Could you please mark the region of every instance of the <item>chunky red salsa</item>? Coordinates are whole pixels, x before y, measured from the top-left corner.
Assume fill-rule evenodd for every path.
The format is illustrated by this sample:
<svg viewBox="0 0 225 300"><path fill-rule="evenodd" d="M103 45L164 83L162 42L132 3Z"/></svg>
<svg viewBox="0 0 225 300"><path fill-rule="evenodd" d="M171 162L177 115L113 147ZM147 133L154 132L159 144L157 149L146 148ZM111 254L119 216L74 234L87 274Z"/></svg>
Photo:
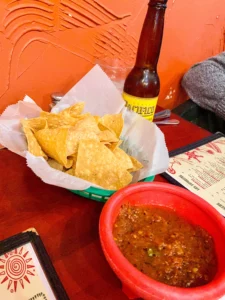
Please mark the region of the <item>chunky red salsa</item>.
<svg viewBox="0 0 225 300"><path fill-rule="evenodd" d="M217 261L213 239L203 228L191 224L179 216L172 210L159 207L151 207L123 205L114 225L113 234L115 240L119 248L125 257L139 270L150 277L156 280L172 286L183 287L195 287L207 284L213 279L217 270Z"/></svg>

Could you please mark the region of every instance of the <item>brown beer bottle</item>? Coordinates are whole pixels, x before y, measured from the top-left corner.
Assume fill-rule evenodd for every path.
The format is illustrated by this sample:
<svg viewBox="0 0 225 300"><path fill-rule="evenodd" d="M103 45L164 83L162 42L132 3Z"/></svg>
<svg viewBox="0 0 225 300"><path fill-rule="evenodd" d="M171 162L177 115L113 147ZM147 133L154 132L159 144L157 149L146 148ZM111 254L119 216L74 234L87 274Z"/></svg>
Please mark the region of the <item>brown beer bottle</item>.
<svg viewBox="0 0 225 300"><path fill-rule="evenodd" d="M156 106L160 89L160 81L157 72L157 65L161 48L164 26L164 18L167 0L150 0L148 10L141 34L138 49L136 61L134 68L131 71L125 81L123 97L126 102L126 106L147 119L151 121L153 120Z"/></svg>

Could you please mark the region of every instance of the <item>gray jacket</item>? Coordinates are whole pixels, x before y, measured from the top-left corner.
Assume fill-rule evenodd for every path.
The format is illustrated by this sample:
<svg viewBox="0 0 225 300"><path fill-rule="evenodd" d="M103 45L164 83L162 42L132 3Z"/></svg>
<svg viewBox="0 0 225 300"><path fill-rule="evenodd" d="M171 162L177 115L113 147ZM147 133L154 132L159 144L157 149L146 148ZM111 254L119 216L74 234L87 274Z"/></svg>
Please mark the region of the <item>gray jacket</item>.
<svg viewBox="0 0 225 300"><path fill-rule="evenodd" d="M210 58L204 61L194 65L184 76L181 83L183 87L186 91L189 97L197 104L201 107L213 112L225 120L225 52L223 52L216 56Z"/></svg>

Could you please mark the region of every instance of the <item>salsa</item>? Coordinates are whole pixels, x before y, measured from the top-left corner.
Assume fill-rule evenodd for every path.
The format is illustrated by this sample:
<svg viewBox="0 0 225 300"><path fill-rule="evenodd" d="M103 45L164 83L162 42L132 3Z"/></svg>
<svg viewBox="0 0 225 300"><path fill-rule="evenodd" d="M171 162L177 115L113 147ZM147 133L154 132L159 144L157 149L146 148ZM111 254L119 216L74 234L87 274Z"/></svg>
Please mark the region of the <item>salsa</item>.
<svg viewBox="0 0 225 300"><path fill-rule="evenodd" d="M163 283L173 286L182 287L195 287L204 285L211 281L215 275L217 270L217 259L215 251L213 239L208 232L199 226L190 223L182 218L171 209L158 207L132 206L127 204L122 206L113 228L113 233L114 239L119 248L128 261L140 271L152 278Z"/></svg>

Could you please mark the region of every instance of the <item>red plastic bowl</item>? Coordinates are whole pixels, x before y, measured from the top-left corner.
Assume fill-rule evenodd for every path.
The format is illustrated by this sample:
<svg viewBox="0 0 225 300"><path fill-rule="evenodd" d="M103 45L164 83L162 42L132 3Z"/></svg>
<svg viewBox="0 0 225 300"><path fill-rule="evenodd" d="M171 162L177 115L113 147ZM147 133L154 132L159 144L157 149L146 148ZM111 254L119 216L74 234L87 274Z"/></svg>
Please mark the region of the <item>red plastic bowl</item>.
<svg viewBox="0 0 225 300"><path fill-rule="evenodd" d="M99 227L102 248L108 262L123 284L123 290L130 299L141 297L145 299L160 299L169 300L173 299L186 300L213 300L220 299L225 293L225 221L221 215L210 205L206 201L186 190L166 183L137 183L129 186L119 191L112 196L105 205L101 214ZM218 262L218 270L214 279L208 284L200 287L192 288L182 288L174 287L161 283L150 278L136 269L123 255L114 241L112 231L114 223L120 209L121 205L128 202L132 205L154 205L168 207L176 210L178 214L193 223L199 225L208 231L214 238Z"/></svg>

